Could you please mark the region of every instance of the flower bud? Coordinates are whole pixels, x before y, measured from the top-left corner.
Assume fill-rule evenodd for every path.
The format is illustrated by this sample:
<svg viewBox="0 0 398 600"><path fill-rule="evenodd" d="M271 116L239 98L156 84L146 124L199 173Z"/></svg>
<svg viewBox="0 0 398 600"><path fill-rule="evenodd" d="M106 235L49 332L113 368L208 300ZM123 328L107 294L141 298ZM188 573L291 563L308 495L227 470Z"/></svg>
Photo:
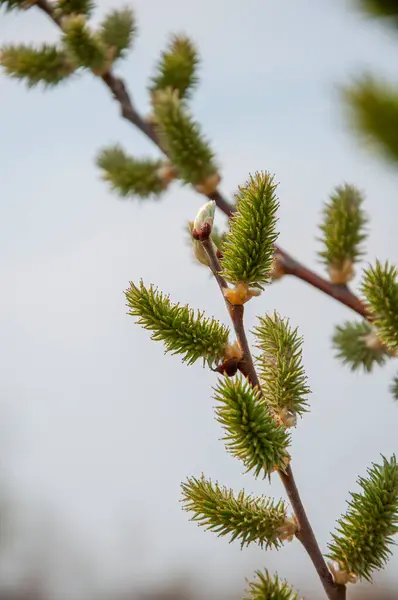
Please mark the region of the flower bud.
<svg viewBox="0 0 398 600"><path fill-rule="evenodd" d="M213 224L216 204L215 201L209 201L201 207L198 212L194 221L193 231L196 231L198 235L203 228L208 229L210 234Z"/></svg>

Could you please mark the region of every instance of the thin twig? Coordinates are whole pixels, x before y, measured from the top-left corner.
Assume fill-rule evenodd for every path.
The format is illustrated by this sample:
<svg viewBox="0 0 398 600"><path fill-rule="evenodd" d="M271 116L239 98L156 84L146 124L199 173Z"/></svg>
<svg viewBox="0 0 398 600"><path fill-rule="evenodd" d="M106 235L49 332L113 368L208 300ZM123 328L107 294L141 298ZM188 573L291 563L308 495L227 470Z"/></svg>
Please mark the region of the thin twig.
<svg viewBox="0 0 398 600"><path fill-rule="evenodd" d="M318 275L298 261L282 248L275 246L277 252L281 260L281 266L285 275L292 275L316 288L354 311L366 319L368 314L364 305L361 301L347 286L337 285ZM100 77L120 106L122 117L135 126L158 146L161 151L165 153L161 147L155 128L140 115L135 108L131 97L123 80L109 71ZM235 207L226 200L220 192L218 191L206 196L210 199L214 200L219 209L229 217L235 212ZM55 15L52 7L48 0L36 0L35 5L48 15L54 23L61 27L60 19Z"/></svg>
<svg viewBox="0 0 398 600"><path fill-rule="evenodd" d="M121 115L140 130L159 147L164 154L164 151L160 148L160 144L154 128L151 124L143 119L135 109L123 80L115 76L109 71L102 75L101 78L111 92L114 99L118 101L121 109Z"/></svg>
<svg viewBox="0 0 398 600"><path fill-rule="evenodd" d="M354 294L350 290L347 285L335 284L321 277L313 271L296 260L286 252L279 248L279 255L281 256L283 268L286 274L292 275L308 283L312 286L323 292L354 311L363 317L367 319L371 318L363 302Z"/></svg>
<svg viewBox="0 0 398 600"><path fill-rule="evenodd" d="M296 535L297 539L301 542L310 558L317 572L326 593L330 600L346 600L346 586L335 584L326 564L306 513L292 472L290 464L284 473L279 470L279 474L293 509L300 528Z"/></svg>
<svg viewBox="0 0 398 600"><path fill-rule="evenodd" d="M316 570L327 595L330 600L346 600L346 587L335 584L323 557L300 497L290 464L285 473L278 471L293 509L299 528L296 534L297 539L302 543ZM227 305L238 341L243 354L244 369L240 368L253 387L258 388L259 392L263 395L244 327L244 305L233 305L226 300ZM224 290L228 287L224 278L220 275L221 267L216 255L213 245L209 239L201 242L210 260L210 267L217 281L225 299Z"/></svg>
<svg viewBox="0 0 398 600"><path fill-rule="evenodd" d="M202 241L202 244L205 249L209 259L210 263L210 268L219 285L224 297L227 304L228 310L231 305L227 299L224 294L224 290L228 289L228 285L226 281L221 274L221 266L216 255L214 245L210 237Z"/></svg>

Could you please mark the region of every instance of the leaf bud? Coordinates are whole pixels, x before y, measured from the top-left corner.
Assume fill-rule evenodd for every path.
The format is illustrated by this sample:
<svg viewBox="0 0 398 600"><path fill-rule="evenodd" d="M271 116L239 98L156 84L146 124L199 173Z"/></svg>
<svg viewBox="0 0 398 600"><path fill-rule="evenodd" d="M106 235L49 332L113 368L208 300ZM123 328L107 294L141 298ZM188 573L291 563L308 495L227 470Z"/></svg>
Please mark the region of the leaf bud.
<svg viewBox="0 0 398 600"><path fill-rule="evenodd" d="M215 209L216 205L215 201L209 201L200 208L195 219L192 231L192 235L195 240L203 240L208 239L211 233L212 228L214 220Z"/></svg>

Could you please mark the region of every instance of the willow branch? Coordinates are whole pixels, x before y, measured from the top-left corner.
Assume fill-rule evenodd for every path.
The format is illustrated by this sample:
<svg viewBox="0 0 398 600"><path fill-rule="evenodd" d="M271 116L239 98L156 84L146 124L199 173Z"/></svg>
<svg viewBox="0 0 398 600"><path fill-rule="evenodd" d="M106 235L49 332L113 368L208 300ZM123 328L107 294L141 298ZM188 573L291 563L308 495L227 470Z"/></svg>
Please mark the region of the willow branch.
<svg viewBox="0 0 398 600"><path fill-rule="evenodd" d="M363 302L349 289L347 285L335 284L322 277L295 259L285 251L280 248L276 249L281 259L283 269L286 274L295 276L343 304L368 320L370 317Z"/></svg>
<svg viewBox="0 0 398 600"><path fill-rule="evenodd" d="M280 247L276 246L276 250L281 260L281 266L285 274L292 275L305 282L353 310L364 318L369 317L362 301L350 291L348 287L334 284L318 275L313 271L305 266ZM139 114L135 108L131 97L123 80L115 75L110 70L100 77L120 106L121 116L136 127L165 153L161 147L154 127ZM235 207L226 200L220 192L217 191L207 196L210 200L214 200L219 209L229 217L235 212ZM60 19L55 15L52 7L48 0L36 0L35 5L39 8L57 25L61 27Z"/></svg>
<svg viewBox="0 0 398 600"><path fill-rule="evenodd" d="M285 473L278 471L294 512L299 528L296 534L297 539L301 542L312 562L320 579L328 598L332 600L346 600L346 587L335 584L326 564L301 500L290 464ZM245 367L240 369L254 387L263 395L259 379L254 364L244 326L244 305L233 305L225 298L224 291L228 286L224 278L220 275L221 267L216 255L213 244L208 238L202 242L210 261L210 268L214 275L224 296L239 344L243 353L242 363Z"/></svg>

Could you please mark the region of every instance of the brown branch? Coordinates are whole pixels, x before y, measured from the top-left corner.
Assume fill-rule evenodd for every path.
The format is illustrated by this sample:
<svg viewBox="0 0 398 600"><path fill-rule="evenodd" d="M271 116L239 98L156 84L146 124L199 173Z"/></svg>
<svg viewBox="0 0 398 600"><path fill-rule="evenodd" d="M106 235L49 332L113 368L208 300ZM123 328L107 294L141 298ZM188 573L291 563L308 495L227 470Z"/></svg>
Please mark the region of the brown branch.
<svg viewBox="0 0 398 600"><path fill-rule="evenodd" d="M314 566L321 581L328 598L332 600L346 600L346 587L335 584L326 564L301 500L290 464L285 473L278 471L294 512L299 528L296 534L297 539L302 543ZM263 395L244 327L244 305L233 305L225 299L238 341L243 353L243 358L239 368L254 387L258 388L261 395ZM225 298L224 291L228 286L225 280L220 274L221 266L218 260L211 240L207 239L202 242L210 261L210 267Z"/></svg>
<svg viewBox="0 0 398 600"><path fill-rule="evenodd" d="M286 274L292 275L308 283L312 286L323 292L354 311L363 317L367 319L371 318L370 314L368 313L364 304L356 295L351 292L347 285L335 284L323 278L310 269L306 267L295 259L285 251L279 248L278 251L282 261L282 266Z"/></svg>
<svg viewBox="0 0 398 600"><path fill-rule="evenodd" d="M120 105L122 117L131 123L139 129L150 139L164 152L160 147L158 138L152 125L143 119L135 109L125 84L122 79L116 77L109 71L101 76L101 78L111 92L113 97Z"/></svg>
<svg viewBox="0 0 398 600"><path fill-rule="evenodd" d="M367 318L368 314L364 305L345 285L337 285L321 277L298 261L280 247L276 246L276 250L281 260L283 270L285 274L294 276L304 281L358 313L363 317ZM131 97L123 80L109 71L100 77L120 106L122 117L135 126L158 146L160 150L164 153L153 125L142 118L135 108ZM235 212L235 207L226 200L218 190L206 196L210 199L214 200L219 209L229 217ZM55 15L53 9L48 0L36 0L35 5L48 15L54 23L61 27L60 19Z"/></svg>
<svg viewBox="0 0 398 600"><path fill-rule="evenodd" d="M227 305L228 310L230 310L231 304L227 299L224 294L224 290L228 289L228 285L226 281L221 274L221 266L216 255L216 252L210 236L206 239L202 240L202 244L205 249L209 259L210 263L210 268L219 285L221 292L222 292Z"/></svg>
<svg viewBox="0 0 398 600"><path fill-rule="evenodd" d="M301 500L290 464L285 473L280 471L279 474L299 524L299 530L296 534L297 539L300 541L307 552L317 572L327 596L331 600L346 600L346 585L336 585L323 557L311 525L308 518Z"/></svg>

